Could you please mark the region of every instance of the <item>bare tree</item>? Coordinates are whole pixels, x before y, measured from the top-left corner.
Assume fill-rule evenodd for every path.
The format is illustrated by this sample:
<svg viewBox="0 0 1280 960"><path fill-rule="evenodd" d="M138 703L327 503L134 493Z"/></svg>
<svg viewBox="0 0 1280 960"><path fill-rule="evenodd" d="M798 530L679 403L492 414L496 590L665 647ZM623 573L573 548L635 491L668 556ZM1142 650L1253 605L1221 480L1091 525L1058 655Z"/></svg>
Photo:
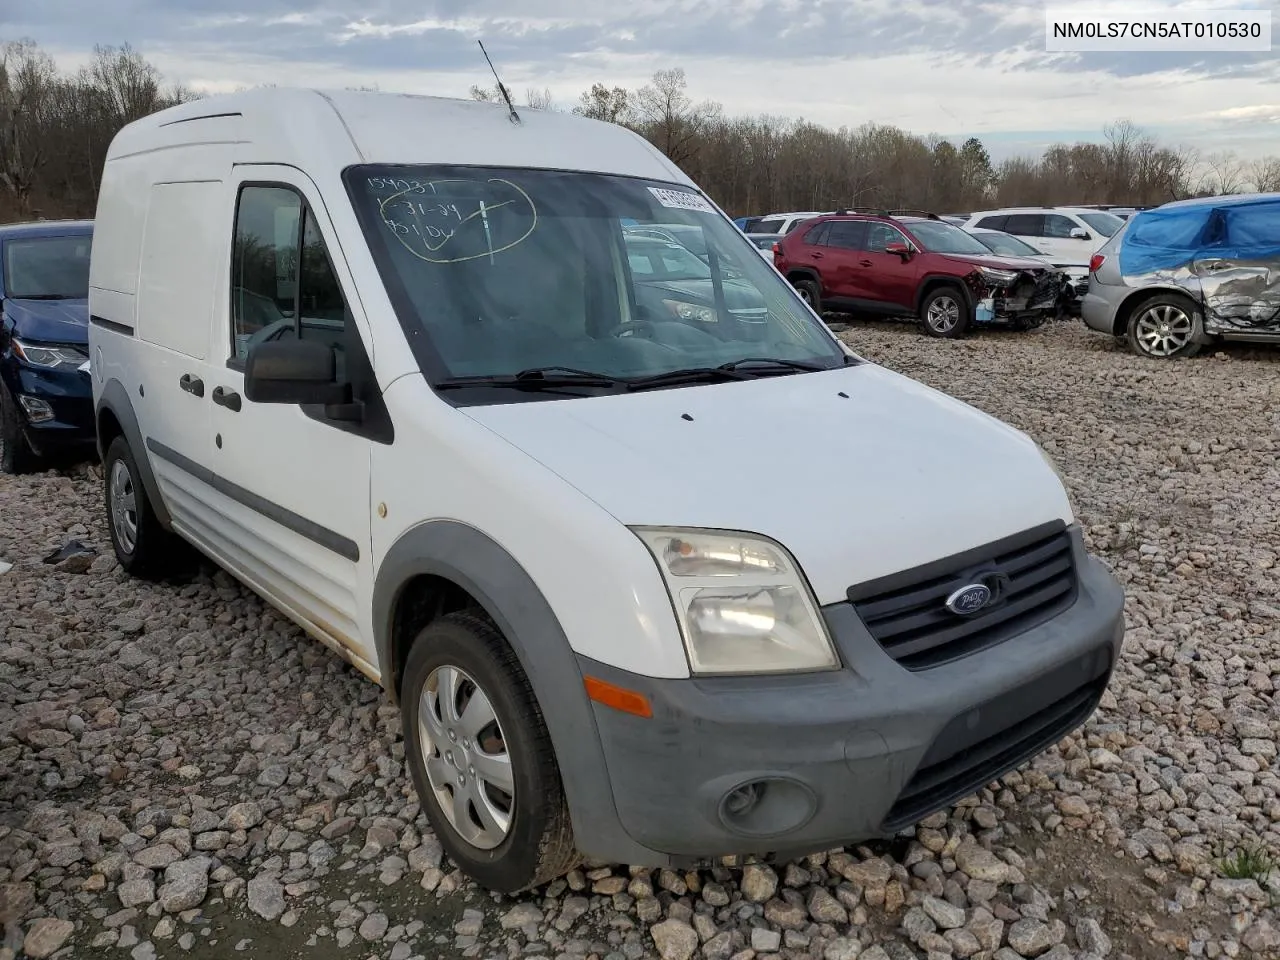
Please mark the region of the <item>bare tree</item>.
<svg viewBox="0 0 1280 960"><path fill-rule="evenodd" d="M1268 156L1252 163L1250 177L1255 190L1259 192L1275 192L1280 191L1280 157Z"/></svg>
<svg viewBox="0 0 1280 960"><path fill-rule="evenodd" d="M5 44L0 50L0 182L12 197L23 216L31 214L31 195L37 173L47 158L45 136L50 122L49 111L57 78L56 68L50 58L29 41Z"/></svg>
<svg viewBox="0 0 1280 960"><path fill-rule="evenodd" d="M574 107L573 113L583 116L617 124L626 123L631 115L631 95L625 88L617 87L609 88L602 84L596 82L590 89L581 93L579 105Z"/></svg>
<svg viewBox="0 0 1280 960"><path fill-rule="evenodd" d="M1222 151L1205 157L1206 177L1205 183L1208 189L1219 195L1237 194L1243 191L1247 183L1245 166L1233 151Z"/></svg>
<svg viewBox="0 0 1280 960"><path fill-rule="evenodd" d="M655 72L650 84L640 89L635 96L636 115L639 125L654 143L678 166L692 159L697 154L697 141L710 125L720 119L721 105L710 102L695 104L686 92L687 81L682 67Z"/></svg>

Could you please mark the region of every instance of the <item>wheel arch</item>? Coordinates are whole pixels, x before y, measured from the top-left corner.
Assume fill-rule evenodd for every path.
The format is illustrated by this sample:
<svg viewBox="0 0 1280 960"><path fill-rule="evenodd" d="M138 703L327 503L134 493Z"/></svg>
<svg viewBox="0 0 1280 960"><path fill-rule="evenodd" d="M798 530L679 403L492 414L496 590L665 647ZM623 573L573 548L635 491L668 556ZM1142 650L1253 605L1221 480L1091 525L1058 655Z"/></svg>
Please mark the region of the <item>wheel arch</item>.
<svg viewBox="0 0 1280 960"><path fill-rule="evenodd" d="M922 277L918 286L914 312L918 316L927 297L939 288L949 286L959 290L965 302L966 307L971 313L975 307L975 301L972 292L962 278L944 274L927 274Z"/></svg>
<svg viewBox="0 0 1280 960"><path fill-rule="evenodd" d="M375 578L372 607L375 644L384 688L398 704L405 660L415 635L430 619L432 609L448 612L449 607L474 605L493 622L513 651L530 684L550 734L579 848L583 853L632 851L634 857L652 859L653 853L636 844L620 826L592 706L585 693L583 671L556 614L530 574L504 547L475 527L453 520L434 520L418 524L401 535L383 557ZM427 610L415 612L415 605L427 604Z"/></svg>
<svg viewBox="0 0 1280 960"><path fill-rule="evenodd" d="M1127 333L1129 323L1137 306L1146 300L1159 295L1172 295L1188 301L1201 316L1203 325L1203 306L1193 294L1185 289L1172 284L1141 287L1126 295L1117 307L1113 318L1113 334L1118 337ZM1205 340L1196 342L1209 342Z"/></svg>
<svg viewBox="0 0 1280 960"><path fill-rule="evenodd" d="M131 449L143 487L154 515L164 530L171 530L171 518L158 488L135 411L127 391L120 381L114 378L107 381L97 402L95 412L96 440L100 459L104 465L108 448L117 436L123 436Z"/></svg>

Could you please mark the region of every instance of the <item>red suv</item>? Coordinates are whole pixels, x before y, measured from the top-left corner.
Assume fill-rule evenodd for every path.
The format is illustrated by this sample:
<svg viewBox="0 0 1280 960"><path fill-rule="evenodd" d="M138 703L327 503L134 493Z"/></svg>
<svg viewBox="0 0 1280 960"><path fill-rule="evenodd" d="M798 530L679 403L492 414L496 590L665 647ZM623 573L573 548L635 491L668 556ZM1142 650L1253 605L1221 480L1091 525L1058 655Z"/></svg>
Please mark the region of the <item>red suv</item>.
<svg viewBox="0 0 1280 960"><path fill-rule="evenodd" d="M869 312L918 318L927 334L954 339L963 335L972 323L1032 327L1055 315L1071 299L1068 276L1036 260L996 256L973 236L933 215L837 214L817 217L798 226L774 246L774 264L816 311Z"/></svg>

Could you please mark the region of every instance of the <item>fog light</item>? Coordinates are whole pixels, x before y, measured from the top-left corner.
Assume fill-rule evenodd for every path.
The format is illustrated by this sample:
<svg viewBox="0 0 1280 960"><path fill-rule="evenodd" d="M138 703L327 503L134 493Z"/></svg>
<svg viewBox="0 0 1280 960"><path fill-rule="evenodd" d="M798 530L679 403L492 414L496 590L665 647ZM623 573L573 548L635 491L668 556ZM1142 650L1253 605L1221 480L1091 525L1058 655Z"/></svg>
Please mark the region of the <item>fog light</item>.
<svg viewBox="0 0 1280 960"><path fill-rule="evenodd" d="M758 838L779 836L797 830L809 821L817 809L817 799L811 788L801 782L783 777L762 777L738 785L724 794L719 803L718 815L723 825L738 835Z"/></svg>
<svg viewBox="0 0 1280 960"><path fill-rule="evenodd" d="M19 401L30 423L40 423L54 419L54 412L47 402L38 398L21 395Z"/></svg>

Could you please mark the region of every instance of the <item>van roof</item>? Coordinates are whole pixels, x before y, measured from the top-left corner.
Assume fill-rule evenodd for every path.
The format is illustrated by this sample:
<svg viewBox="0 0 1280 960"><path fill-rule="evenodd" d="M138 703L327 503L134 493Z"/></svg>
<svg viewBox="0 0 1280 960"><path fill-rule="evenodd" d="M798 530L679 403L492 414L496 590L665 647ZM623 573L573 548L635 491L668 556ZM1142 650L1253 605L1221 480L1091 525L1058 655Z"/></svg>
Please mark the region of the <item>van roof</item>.
<svg viewBox="0 0 1280 960"><path fill-rule="evenodd" d="M271 87L212 96L174 106L131 123L118 133L108 153L108 160L158 149L204 143L235 144L244 161L294 164L304 169L320 166L339 169L355 163L416 164L446 164L543 168L621 174L692 185L691 181L655 147L625 127L570 114L520 107L520 123L511 120L506 105L432 96L378 92Z"/></svg>

